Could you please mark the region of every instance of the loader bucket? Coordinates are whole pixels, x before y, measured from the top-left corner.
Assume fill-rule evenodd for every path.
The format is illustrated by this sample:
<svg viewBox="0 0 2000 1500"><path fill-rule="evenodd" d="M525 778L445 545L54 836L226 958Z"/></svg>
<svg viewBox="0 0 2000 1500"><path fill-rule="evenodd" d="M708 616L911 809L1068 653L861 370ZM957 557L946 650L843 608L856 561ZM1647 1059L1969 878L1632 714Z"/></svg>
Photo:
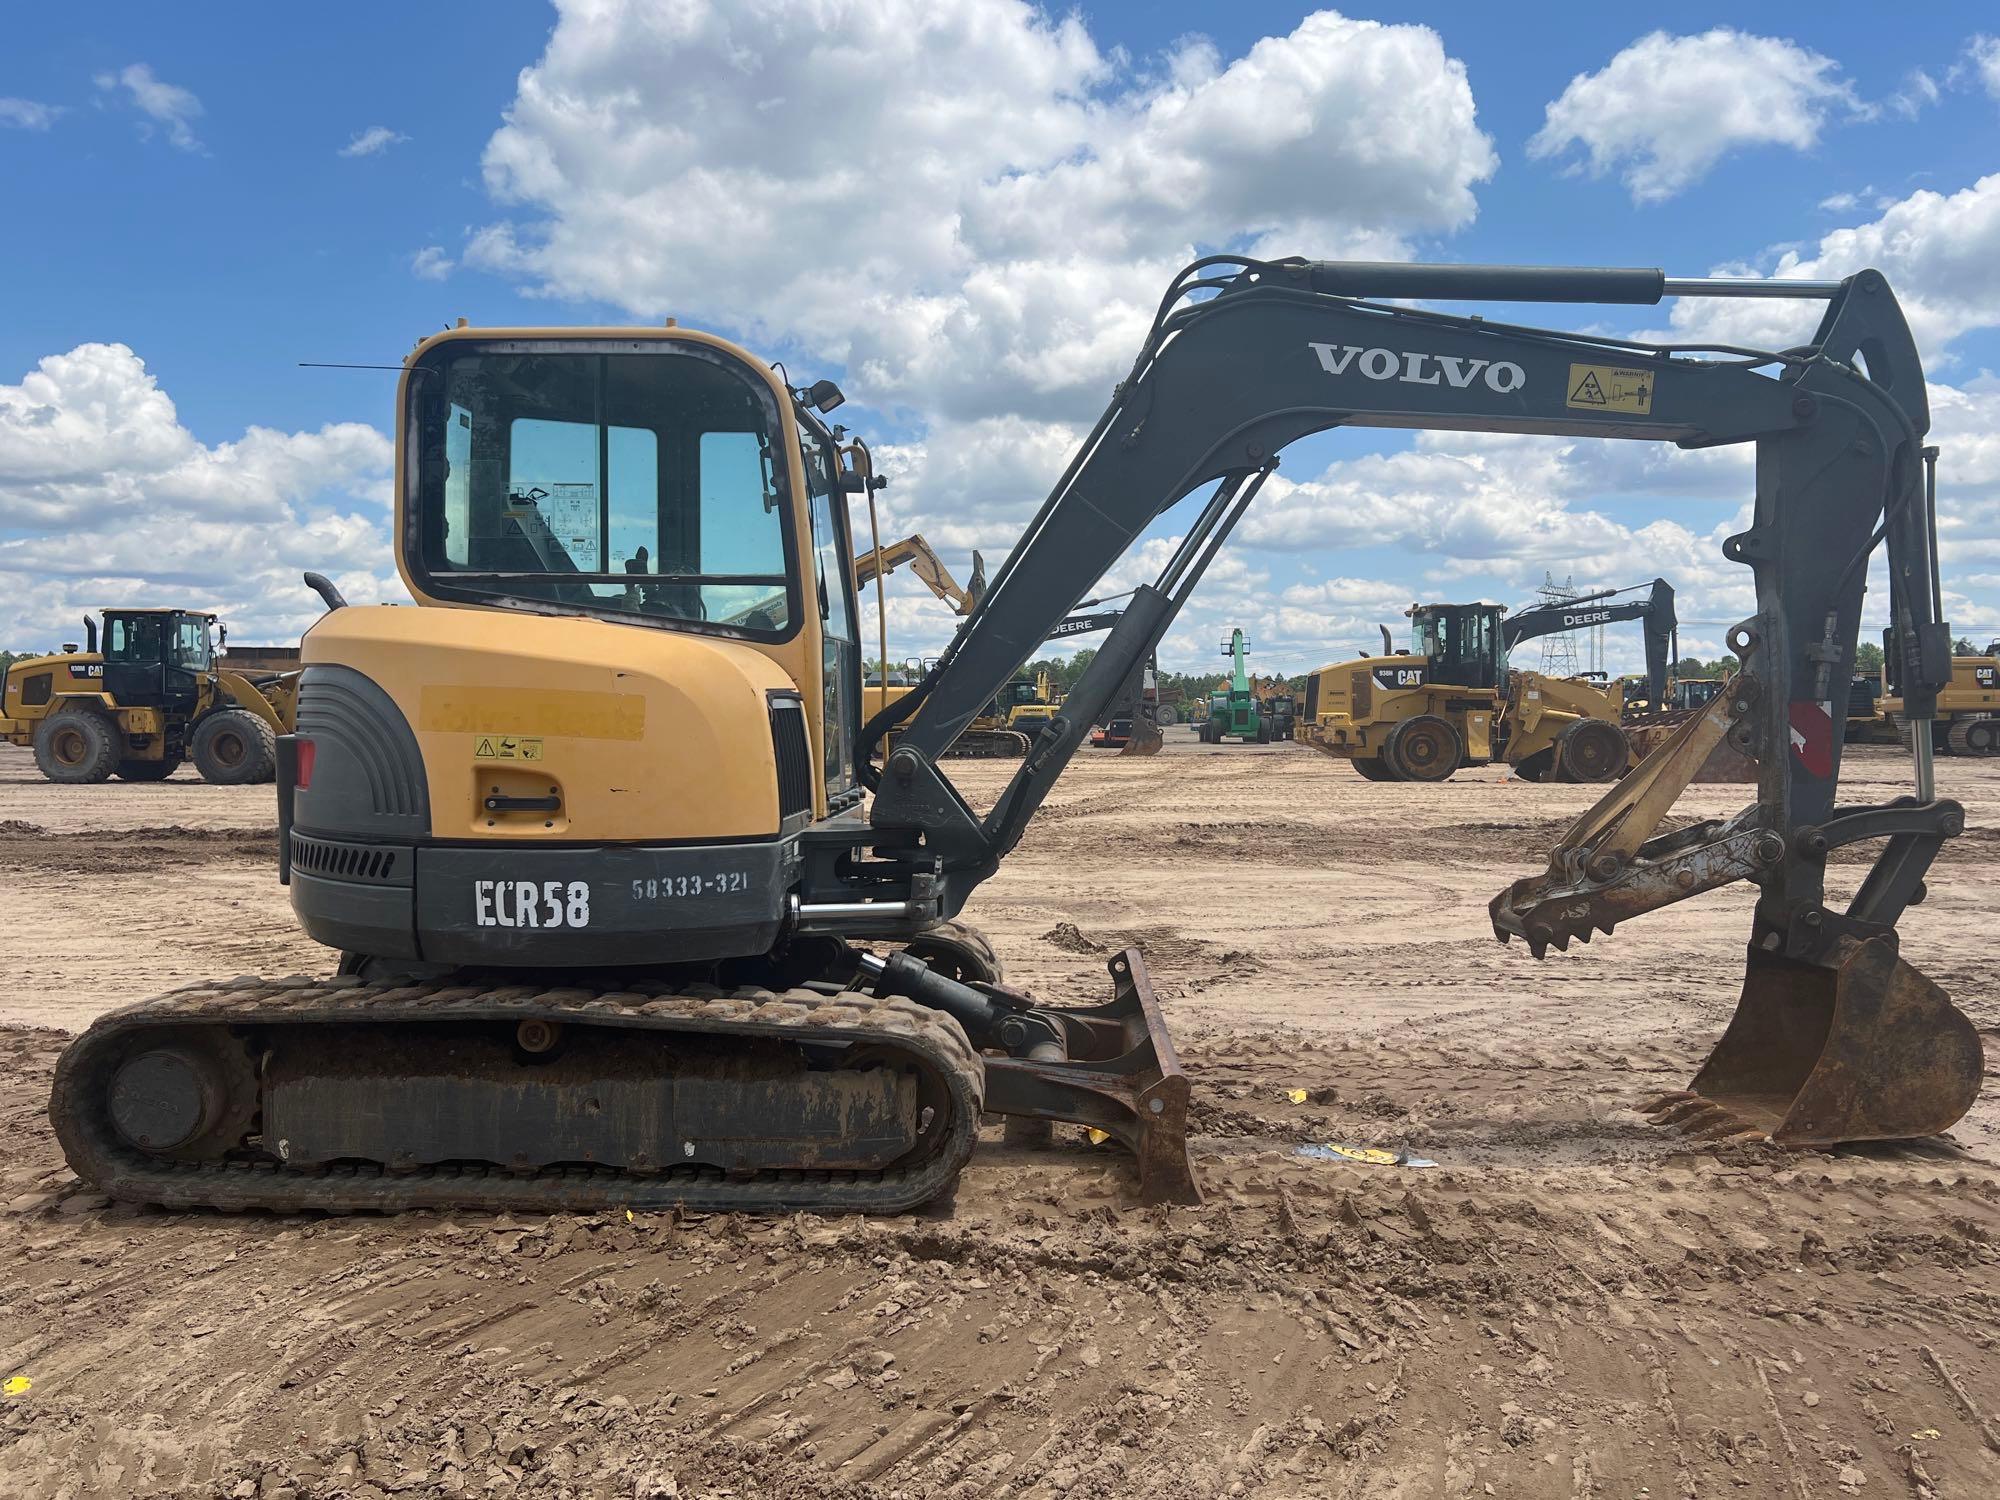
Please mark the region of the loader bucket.
<svg viewBox="0 0 2000 1500"><path fill-rule="evenodd" d="M1152 756L1160 753L1164 742L1162 733L1155 724L1136 717L1132 722L1129 735L1119 754L1125 756Z"/></svg>
<svg viewBox="0 0 2000 1500"><path fill-rule="evenodd" d="M1701 767L1689 779L1691 784L1709 783L1756 784L1760 773L1757 762L1732 746L1726 740L1717 744ZM1654 715L1626 724L1623 730L1636 755L1642 759L1673 736L1690 715L1681 713Z"/></svg>
<svg viewBox="0 0 2000 1500"><path fill-rule="evenodd" d="M1787 1148L1922 1137L1943 1133L1963 1116L1978 1095L1983 1073L1982 1045L1970 1020L1952 1004L1943 990L1898 956L1894 938L1840 939L1832 966L1796 961L1751 947L1740 1004L1725 1034L1686 1092L1667 1095L1647 1107L1656 1120L1708 1138L1755 1134Z"/></svg>

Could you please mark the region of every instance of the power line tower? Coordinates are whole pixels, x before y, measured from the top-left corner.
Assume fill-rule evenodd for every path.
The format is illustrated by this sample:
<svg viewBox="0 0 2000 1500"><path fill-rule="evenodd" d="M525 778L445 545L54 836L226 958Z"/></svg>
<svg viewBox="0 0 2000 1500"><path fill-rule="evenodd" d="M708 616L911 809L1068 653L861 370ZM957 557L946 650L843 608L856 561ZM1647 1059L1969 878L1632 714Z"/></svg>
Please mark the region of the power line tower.
<svg viewBox="0 0 2000 1500"><path fill-rule="evenodd" d="M1558 678L1574 676L1580 671L1574 635L1569 631L1559 631L1542 637L1541 673ZM1550 572L1545 572L1545 583L1536 591L1544 606L1553 607L1568 604L1580 597L1581 591L1575 588L1571 576L1558 585Z"/></svg>

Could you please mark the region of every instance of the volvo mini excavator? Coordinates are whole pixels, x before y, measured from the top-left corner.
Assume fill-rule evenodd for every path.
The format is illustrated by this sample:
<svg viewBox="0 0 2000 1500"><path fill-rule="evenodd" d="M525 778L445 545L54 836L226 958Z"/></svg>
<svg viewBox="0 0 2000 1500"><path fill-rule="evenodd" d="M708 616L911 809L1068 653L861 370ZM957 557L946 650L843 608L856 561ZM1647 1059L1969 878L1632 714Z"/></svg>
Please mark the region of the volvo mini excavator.
<svg viewBox="0 0 2000 1500"><path fill-rule="evenodd" d="M1006 987L988 945L954 919L1012 849L1095 721L1165 630L1291 441L1342 424L1757 446L1755 519L1723 551L1753 570L1759 607L1728 634L1744 666L1728 692L1571 829L1545 873L1495 898L1494 927L1542 951L1737 878L1758 886L1744 994L1728 1034L1673 1114L1756 1123L1784 1143L1930 1134L1952 1124L1977 1093L1981 1050L1968 1020L1899 954L1895 924L1964 814L1934 791L1928 737L1915 741L1913 794L1873 807L1837 804L1841 727L1868 556L1886 537L1906 713L1925 721L1950 666L1917 451L1928 423L1923 372L1894 295L1874 270L1836 282L1672 281L1653 271L1203 259L1172 282L1132 369L959 633L915 689L865 725L845 503L873 477L866 445L841 445L822 418L841 398L830 380L799 390L730 341L684 328L450 329L416 347L399 383L395 551L418 608L332 606L305 636L296 732L280 742L281 873L305 932L342 956L322 977L200 983L101 1017L60 1058L50 1114L72 1167L114 1197L161 1204L344 1210L410 1207L898 1211L945 1193L972 1153L981 1112L1091 1125L1135 1151L1142 1202L1196 1198L1186 1139L1188 1092L1136 948L1109 957L1110 1001L1054 1007ZM950 784L943 752L1110 566L1177 500L1202 493L1158 579L1134 592L1087 669L983 815ZM1652 304L1665 295L1815 296L1826 307L1811 343L1779 351L1644 344L1430 311L1423 301ZM1759 760L1759 799L1732 818L1659 831L1690 759L1724 736ZM1828 853L1867 840L1882 847L1852 902L1825 904ZM901 725L881 766L856 752Z"/></svg>

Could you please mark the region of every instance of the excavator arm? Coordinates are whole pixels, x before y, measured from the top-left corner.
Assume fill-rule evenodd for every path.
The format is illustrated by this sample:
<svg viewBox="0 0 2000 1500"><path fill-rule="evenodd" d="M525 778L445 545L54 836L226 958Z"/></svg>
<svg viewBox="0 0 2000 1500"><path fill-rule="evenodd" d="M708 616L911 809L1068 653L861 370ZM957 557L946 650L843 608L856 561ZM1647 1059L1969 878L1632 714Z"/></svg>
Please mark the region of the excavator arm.
<svg viewBox="0 0 2000 1500"><path fill-rule="evenodd" d="M1634 589L1604 590L1561 603L1532 607L1503 620L1503 642L1509 651L1524 641L1563 631L1634 620L1643 621L1649 702L1657 706L1664 701L1677 635L1674 589L1663 579L1655 578L1642 598L1618 599Z"/></svg>
<svg viewBox="0 0 2000 1500"><path fill-rule="evenodd" d="M857 591L908 562L914 573L938 599L951 606L961 616L970 613L984 593L986 585L983 559L978 551L973 553L973 570L969 583L961 588L924 536L916 534L879 548L860 553L853 560L854 583Z"/></svg>
<svg viewBox="0 0 2000 1500"><path fill-rule="evenodd" d="M1760 886L1744 1002L1749 1056L1805 1051L1808 1075L1840 1029L1824 1017L1887 1004L1914 1019L1899 1032L1923 1058L1883 1066L1900 1077L1873 1088L1855 1050L1844 1086L1875 1099L1818 1109L1806 1132L1921 1133L1957 1118L1977 1090L1979 1045L1964 1017L1896 955L1894 926L1944 839L1963 828L1960 808L1936 797L1925 734L1916 736L1915 794L1875 808L1836 804L1846 700L1869 556L1884 539L1898 587L1893 625L1910 718L1930 717L1950 666L1919 456L1929 419L1922 366L1893 292L1875 270L1834 282L1669 280L1658 271L1244 261L1224 256L1196 262L1173 283L1134 365L982 600L922 685L863 731L867 744L903 714L910 718L879 776L870 815L877 852L934 869L941 911L954 912L1011 848L1102 710L1159 640L1291 441L1338 426L1443 429L1667 442L1686 448L1754 443L1757 487L1752 524L1723 544L1724 555L1753 569L1758 609L1727 634L1744 670L1699 729L1661 748L1569 834L1545 875L1495 899L1496 931L1526 937L1537 954L1627 916L1742 877ZM1136 590L1096 658L987 814L977 815L942 771L943 750L1103 573L1176 501L1212 485L1157 580ZM1827 305L1810 344L1781 351L1631 343L1432 311L1385 299L1652 305L1667 295L1812 297ZM1759 764L1759 801L1726 823L1657 835L1658 822L1715 739L1723 734ZM1873 870L1844 912L1825 905L1826 851L1862 839L1885 841ZM1736 1095L1803 1097L1790 1062L1731 1081Z"/></svg>

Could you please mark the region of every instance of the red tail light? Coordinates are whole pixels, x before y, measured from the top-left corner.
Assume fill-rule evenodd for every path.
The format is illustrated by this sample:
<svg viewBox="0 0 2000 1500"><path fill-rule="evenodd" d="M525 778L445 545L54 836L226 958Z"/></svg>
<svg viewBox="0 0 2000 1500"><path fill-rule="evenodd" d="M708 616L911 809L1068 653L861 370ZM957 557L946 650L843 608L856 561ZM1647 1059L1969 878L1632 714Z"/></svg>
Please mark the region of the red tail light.
<svg viewBox="0 0 2000 1500"><path fill-rule="evenodd" d="M310 787L316 755L316 746L313 740L300 738L295 741L295 767L294 786L299 789L306 789Z"/></svg>

